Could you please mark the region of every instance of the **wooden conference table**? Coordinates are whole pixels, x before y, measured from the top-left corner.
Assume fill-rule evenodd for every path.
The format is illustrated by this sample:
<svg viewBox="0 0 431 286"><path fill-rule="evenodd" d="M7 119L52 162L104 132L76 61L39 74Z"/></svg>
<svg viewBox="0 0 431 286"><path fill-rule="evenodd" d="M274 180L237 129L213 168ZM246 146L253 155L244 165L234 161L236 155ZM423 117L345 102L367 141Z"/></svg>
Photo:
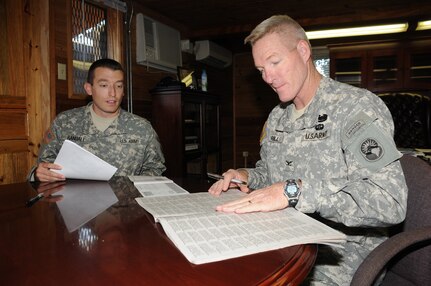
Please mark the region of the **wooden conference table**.
<svg viewBox="0 0 431 286"><path fill-rule="evenodd" d="M313 266L317 253L317 245L300 245L213 263L197 265L191 264L171 242L159 224L155 223L151 215L138 205L134 198L141 196L127 177L117 177L105 182L70 180L60 187L55 184L31 184L27 182L0 186L0 285L7 285L299 285ZM180 179L174 181L190 192L206 191L209 186L208 182L202 181ZM37 194L39 190L52 195L39 200L29 207L24 204Z"/></svg>

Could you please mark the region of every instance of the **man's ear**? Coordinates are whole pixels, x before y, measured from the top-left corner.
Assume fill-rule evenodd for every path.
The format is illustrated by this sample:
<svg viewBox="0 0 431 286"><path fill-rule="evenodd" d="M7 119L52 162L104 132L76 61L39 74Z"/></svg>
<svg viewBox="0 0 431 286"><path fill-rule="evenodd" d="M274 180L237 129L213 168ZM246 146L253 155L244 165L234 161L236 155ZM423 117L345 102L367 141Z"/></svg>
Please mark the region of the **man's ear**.
<svg viewBox="0 0 431 286"><path fill-rule="evenodd" d="M90 83L86 82L84 85L84 88L86 92L89 96L92 96L92 85Z"/></svg>
<svg viewBox="0 0 431 286"><path fill-rule="evenodd" d="M304 62L307 62L311 55L311 49L308 43L304 40L301 40L298 42L297 49L300 55Z"/></svg>

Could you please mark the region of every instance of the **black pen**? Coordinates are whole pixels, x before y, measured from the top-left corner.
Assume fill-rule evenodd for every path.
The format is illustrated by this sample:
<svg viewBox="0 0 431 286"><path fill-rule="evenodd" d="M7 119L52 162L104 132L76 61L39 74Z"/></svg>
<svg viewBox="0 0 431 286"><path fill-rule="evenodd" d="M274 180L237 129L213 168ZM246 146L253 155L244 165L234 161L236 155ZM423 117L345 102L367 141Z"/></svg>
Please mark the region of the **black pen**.
<svg viewBox="0 0 431 286"><path fill-rule="evenodd" d="M39 193L38 195L30 199L26 202L26 207L30 207L42 198L44 197L43 193Z"/></svg>

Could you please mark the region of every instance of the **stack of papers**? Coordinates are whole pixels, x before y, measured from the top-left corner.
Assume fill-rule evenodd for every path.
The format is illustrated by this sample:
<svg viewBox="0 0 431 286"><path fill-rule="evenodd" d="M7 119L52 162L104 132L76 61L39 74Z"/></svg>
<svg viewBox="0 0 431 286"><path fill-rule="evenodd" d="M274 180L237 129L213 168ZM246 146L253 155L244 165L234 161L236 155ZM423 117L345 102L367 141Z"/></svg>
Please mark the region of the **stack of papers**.
<svg viewBox="0 0 431 286"><path fill-rule="evenodd" d="M143 197L166 196L171 195L175 195L188 194L188 192L176 184L171 180L166 177L162 176L129 176L129 178L134 184L134 185Z"/></svg>
<svg viewBox="0 0 431 286"><path fill-rule="evenodd" d="M183 254L191 263L198 264L213 262L300 244L317 243L339 245L345 241L346 237L343 233L339 232L293 208L287 208L282 210L270 212L260 212L244 214L228 214L215 211L217 205L239 198L245 194L237 190L230 190L216 198L208 193L196 193L179 196L147 197L136 198L137 202L146 210L153 215L156 222L160 222L166 234Z"/></svg>

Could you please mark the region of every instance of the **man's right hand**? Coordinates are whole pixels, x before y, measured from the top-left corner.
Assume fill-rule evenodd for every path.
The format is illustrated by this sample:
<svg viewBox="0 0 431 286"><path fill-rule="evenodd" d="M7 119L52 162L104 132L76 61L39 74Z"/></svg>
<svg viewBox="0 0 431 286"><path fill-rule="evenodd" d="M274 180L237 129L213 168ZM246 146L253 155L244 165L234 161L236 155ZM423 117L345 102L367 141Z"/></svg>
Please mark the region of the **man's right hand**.
<svg viewBox="0 0 431 286"><path fill-rule="evenodd" d="M51 169L56 170L61 170L62 168L61 166L53 163L44 162L40 162L34 174L37 181L46 182L60 181L64 181L66 179L64 175L53 171L51 171Z"/></svg>
<svg viewBox="0 0 431 286"><path fill-rule="evenodd" d="M245 171L241 171L233 169L230 169L221 175L224 177L224 178L214 183L209 189L208 192L214 196L219 196L222 192L226 191L231 188L238 188L243 192L248 193L250 190L247 185L235 183L230 180L234 179L238 179L242 181L247 182L248 178L248 173Z"/></svg>

